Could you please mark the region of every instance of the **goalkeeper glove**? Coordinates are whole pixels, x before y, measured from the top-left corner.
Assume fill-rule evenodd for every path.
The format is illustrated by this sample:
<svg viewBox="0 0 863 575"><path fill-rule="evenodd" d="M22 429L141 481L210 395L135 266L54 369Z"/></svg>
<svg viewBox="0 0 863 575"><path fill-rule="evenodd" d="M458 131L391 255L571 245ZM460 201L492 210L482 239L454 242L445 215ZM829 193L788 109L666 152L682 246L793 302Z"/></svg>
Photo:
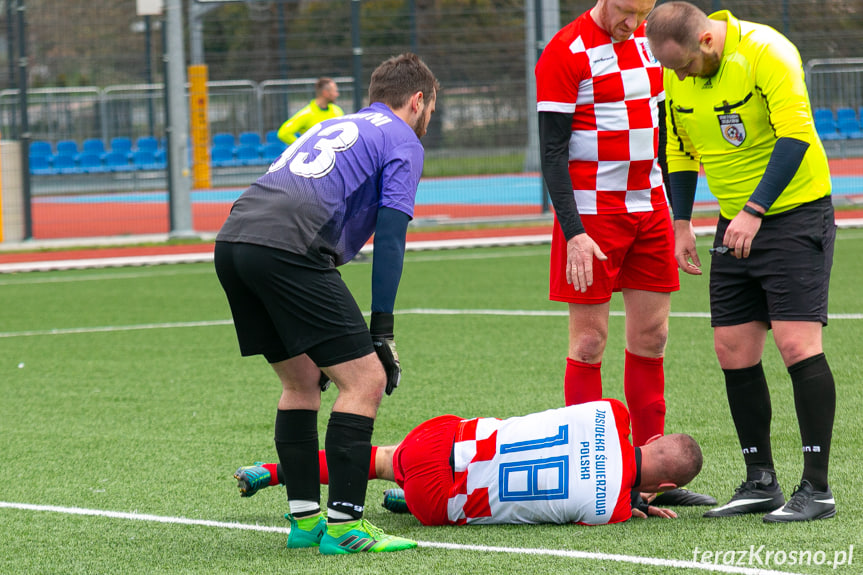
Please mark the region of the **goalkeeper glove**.
<svg viewBox="0 0 863 575"><path fill-rule="evenodd" d="M384 368L387 379L385 393L390 396L394 389L399 386L401 375L401 369L398 355L395 344L393 331L394 325L394 318L392 313L380 312L372 312L370 323L370 331L374 348Z"/></svg>

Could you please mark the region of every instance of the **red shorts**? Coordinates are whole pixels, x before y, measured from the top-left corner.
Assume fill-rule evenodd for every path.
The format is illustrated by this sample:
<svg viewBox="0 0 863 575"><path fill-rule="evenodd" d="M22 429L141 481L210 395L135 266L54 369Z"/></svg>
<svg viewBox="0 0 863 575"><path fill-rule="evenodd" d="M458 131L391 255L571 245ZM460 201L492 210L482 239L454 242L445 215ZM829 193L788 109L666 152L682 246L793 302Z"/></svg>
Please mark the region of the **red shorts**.
<svg viewBox="0 0 863 575"><path fill-rule="evenodd" d="M405 491L405 500L411 513L424 525L450 525L447 508L450 491L453 481L453 471L449 461L453 446L455 431L462 418L452 415L443 415L424 422L411 431L394 452L393 460L395 480Z"/></svg>
<svg viewBox="0 0 863 575"><path fill-rule="evenodd" d="M608 302L613 292L624 288L666 293L679 290L679 280L676 261L674 257L674 235L668 209L648 212L580 216L586 232L593 239L608 258L604 263L594 259L593 284L583 293L574 289L566 280L566 240L555 216L551 248L549 294L550 300L583 304L596 304Z"/></svg>

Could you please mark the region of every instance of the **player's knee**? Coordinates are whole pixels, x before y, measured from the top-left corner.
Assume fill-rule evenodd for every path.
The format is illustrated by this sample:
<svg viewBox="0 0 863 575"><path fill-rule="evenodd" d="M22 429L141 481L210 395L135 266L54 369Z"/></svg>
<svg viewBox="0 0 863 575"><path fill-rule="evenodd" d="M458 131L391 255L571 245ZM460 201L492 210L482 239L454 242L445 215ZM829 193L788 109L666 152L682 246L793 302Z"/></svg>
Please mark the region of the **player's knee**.
<svg viewBox="0 0 863 575"><path fill-rule="evenodd" d="M789 342L784 342L780 345L777 341L777 346L785 364L789 367L803 360L823 352L820 345L807 345L807 342L799 341L791 341Z"/></svg>
<svg viewBox="0 0 863 575"><path fill-rule="evenodd" d="M569 357L583 363L594 364L599 362L602 358L606 344L607 337L604 333L594 330L589 330L572 337L570 344Z"/></svg>
<svg viewBox="0 0 863 575"><path fill-rule="evenodd" d="M386 376L382 369L379 373L372 377L366 378L363 383L357 391L361 394L365 401L376 406L379 405L382 399L386 385Z"/></svg>
<svg viewBox="0 0 863 575"><path fill-rule="evenodd" d="M742 346L737 342L724 339L714 341L714 349L718 360L721 367L725 369L734 369L746 367L753 365L758 362L759 357L751 358L747 348Z"/></svg>
<svg viewBox="0 0 863 575"><path fill-rule="evenodd" d="M627 347L631 352L644 357L663 357L668 338L668 328L667 323L663 322L644 329L636 329L627 333Z"/></svg>

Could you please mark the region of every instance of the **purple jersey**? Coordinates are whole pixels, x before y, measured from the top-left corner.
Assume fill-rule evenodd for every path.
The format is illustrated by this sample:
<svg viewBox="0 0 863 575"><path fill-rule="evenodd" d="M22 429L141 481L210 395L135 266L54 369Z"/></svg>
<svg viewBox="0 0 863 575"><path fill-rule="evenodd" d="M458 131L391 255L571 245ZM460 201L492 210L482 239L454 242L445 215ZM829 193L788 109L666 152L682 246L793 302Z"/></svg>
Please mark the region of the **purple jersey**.
<svg viewBox="0 0 863 575"><path fill-rule="evenodd" d="M324 121L311 128L287 149L270 167L267 173L250 186L237 200L217 237L218 241L238 242L269 246L305 256L322 265L341 265L351 260L374 233L378 208L389 207L413 216L416 192L423 167L424 151L419 139L412 128L382 103L376 103L356 113Z"/></svg>

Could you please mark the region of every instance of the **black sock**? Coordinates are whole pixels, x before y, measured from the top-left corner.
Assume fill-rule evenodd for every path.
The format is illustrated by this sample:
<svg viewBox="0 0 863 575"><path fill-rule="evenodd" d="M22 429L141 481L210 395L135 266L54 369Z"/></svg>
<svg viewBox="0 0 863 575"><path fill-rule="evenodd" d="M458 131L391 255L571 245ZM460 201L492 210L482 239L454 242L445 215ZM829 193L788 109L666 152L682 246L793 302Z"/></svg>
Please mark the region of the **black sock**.
<svg viewBox="0 0 863 575"><path fill-rule="evenodd" d="M281 465L281 474L280 478L285 485L289 500L320 501L319 467L318 456L319 443L317 428L317 412L310 410L279 410L275 421L275 444ZM293 514L298 518L315 514L316 510L311 512Z"/></svg>
<svg viewBox="0 0 863 575"><path fill-rule="evenodd" d="M742 369L723 369L729 406L738 436L747 470L747 480L759 480L765 471L775 475L770 438L770 427L772 412L769 390L760 360L756 365Z"/></svg>
<svg viewBox="0 0 863 575"><path fill-rule="evenodd" d="M328 508L347 514L356 519L362 518L367 486L371 453L371 440L375 419L355 414L342 412L332 412L326 433L325 448L327 463L329 471L329 495Z"/></svg>
<svg viewBox="0 0 863 575"><path fill-rule="evenodd" d="M828 485L828 467L836 400L834 379L824 354L822 353L796 363L788 368L793 386L795 405L803 448L804 469L802 479L809 481L817 491L825 491Z"/></svg>

